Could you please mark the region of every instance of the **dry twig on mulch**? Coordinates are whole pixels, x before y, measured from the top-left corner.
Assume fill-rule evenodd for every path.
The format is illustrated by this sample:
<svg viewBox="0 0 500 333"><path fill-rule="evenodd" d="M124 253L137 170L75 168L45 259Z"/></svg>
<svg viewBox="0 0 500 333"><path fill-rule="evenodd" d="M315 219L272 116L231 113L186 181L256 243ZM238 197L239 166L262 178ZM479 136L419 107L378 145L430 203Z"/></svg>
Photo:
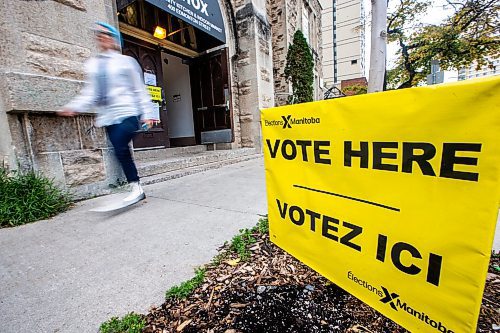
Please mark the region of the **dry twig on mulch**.
<svg viewBox="0 0 500 333"><path fill-rule="evenodd" d="M204 282L186 299L169 298L161 307L152 308L146 316L146 326L144 332L224 333L248 332L252 333L295 332L299 333L332 332L349 332L398 333L407 331L321 276L270 242L268 236L255 232L251 235L257 240L249 247L250 257L244 262L237 255L229 251L230 245L223 247L217 262L206 266ZM500 276L490 273L482 308L478 332L493 332L492 325L498 324Z"/></svg>

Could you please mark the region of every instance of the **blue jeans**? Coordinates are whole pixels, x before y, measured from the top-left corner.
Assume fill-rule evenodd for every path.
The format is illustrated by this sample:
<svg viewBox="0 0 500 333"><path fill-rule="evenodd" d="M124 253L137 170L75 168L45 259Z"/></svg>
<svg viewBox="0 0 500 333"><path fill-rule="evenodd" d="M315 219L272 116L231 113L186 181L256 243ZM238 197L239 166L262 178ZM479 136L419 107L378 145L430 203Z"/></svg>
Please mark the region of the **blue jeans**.
<svg viewBox="0 0 500 333"><path fill-rule="evenodd" d="M132 139L135 135L135 131L139 130L139 118L134 116L124 119L121 123L112 125L106 127L107 134L114 148L114 152L126 176L128 182L138 182L139 178L135 164L130 151L129 144Z"/></svg>

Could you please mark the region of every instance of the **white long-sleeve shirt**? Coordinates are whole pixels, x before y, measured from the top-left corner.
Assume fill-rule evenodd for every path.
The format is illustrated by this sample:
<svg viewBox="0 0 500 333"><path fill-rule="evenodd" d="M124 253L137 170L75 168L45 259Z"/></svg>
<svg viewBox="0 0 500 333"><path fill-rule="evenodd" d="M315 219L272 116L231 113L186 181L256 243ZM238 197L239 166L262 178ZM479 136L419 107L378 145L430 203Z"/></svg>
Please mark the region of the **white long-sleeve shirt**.
<svg viewBox="0 0 500 333"><path fill-rule="evenodd" d="M96 107L98 112L96 121L96 125L100 127L120 123L126 118L133 116L139 116L145 119L159 120L154 118L153 107L151 97L146 88L142 78L140 67L135 59L131 57L123 55L116 51L109 51L101 53L99 57L94 57L88 60L85 64L85 70L87 75L86 82L79 95L66 105L66 108L78 112L87 112L91 107ZM107 106L97 106L98 92L98 74L100 57L106 57L106 72Z"/></svg>

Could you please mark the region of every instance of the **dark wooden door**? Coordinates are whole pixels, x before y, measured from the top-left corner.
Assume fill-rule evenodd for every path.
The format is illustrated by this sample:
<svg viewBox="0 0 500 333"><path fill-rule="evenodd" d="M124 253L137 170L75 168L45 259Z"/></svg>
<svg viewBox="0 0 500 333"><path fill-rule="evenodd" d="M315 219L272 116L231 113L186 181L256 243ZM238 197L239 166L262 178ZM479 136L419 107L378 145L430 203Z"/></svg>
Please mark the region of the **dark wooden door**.
<svg viewBox="0 0 500 333"><path fill-rule="evenodd" d="M224 129L232 129L232 116L230 108L229 74L228 67L227 48L217 52L200 57L194 60L190 67L193 107L193 113L196 141L200 143L201 132Z"/></svg>
<svg viewBox="0 0 500 333"><path fill-rule="evenodd" d="M164 92L164 86L161 61L161 55L160 51L139 40L136 40L131 37L126 37L124 41L123 54L130 56L136 59L140 65L144 76L148 76L150 80L153 77L157 78L155 86L161 87ZM147 131L141 129L133 140L134 148L171 147L170 146L168 134L167 115L164 108L165 102L158 102L160 122Z"/></svg>

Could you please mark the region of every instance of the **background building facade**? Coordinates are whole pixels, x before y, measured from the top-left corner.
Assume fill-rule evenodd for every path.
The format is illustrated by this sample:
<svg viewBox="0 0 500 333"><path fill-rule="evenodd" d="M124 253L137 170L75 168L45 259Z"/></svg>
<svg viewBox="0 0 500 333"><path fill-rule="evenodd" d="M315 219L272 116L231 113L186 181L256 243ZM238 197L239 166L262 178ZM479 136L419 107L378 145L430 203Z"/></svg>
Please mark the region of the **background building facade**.
<svg viewBox="0 0 500 333"><path fill-rule="evenodd" d="M476 78L496 75L500 75L500 59L491 60L491 66L484 66L478 69L477 70L477 65L472 65L466 68L463 68L458 71L458 79L459 81Z"/></svg>
<svg viewBox="0 0 500 333"><path fill-rule="evenodd" d="M272 29L274 92L275 92L275 102L277 106L287 104L287 101L292 92L292 88L290 84L285 81L284 71L286 64L286 57L289 45L293 42L293 36L297 30L301 30L308 43L314 59L314 100L321 100L323 91L321 85L323 76L321 20L322 10L321 3L317 0L269 0L268 4Z"/></svg>
<svg viewBox="0 0 500 333"><path fill-rule="evenodd" d="M321 25L322 29L323 63L324 85L327 88L338 85L344 80L356 79L365 77L365 41L364 18L364 9L362 0L320 0L323 8Z"/></svg>

